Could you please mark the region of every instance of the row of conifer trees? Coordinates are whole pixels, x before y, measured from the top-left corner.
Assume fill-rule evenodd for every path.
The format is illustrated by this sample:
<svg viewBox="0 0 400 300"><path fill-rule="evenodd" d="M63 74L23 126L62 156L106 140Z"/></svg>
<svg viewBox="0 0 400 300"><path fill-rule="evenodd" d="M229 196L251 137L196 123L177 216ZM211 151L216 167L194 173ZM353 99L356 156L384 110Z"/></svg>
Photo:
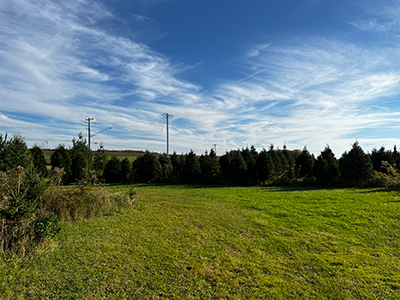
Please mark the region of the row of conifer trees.
<svg viewBox="0 0 400 300"><path fill-rule="evenodd" d="M104 181L108 183L164 182L177 183L236 184L236 185L261 184L281 185L294 183L313 184L317 183L324 186L335 185L355 186L364 184L379 185L394 185L399 183L400 154L395 147L391 150L387 150L383 147L379 149L374 149L369 153L365 153L357 142L337 160L329 145L316 157L305 148L301 150L275 149L273 145L258 152L254 146L227 152L218 158L213 150L198 156L192 151L186 154L179 155L175 152L170 156L146 152L132 162L126 158L121 160L114 156L110 159L102 146L95 153L89 149L84 138L80 135L72 140L72 147L68 148L60 144L53 152L50 160L52 169L58 168L64 170L63 183L68 184L81 180ZM42 149L37 146L28 149L24 140L20 135L14 135L10 140L0 134L0 171L8 171L19 165L25 168L32 164L43 176L49 175Z"/></svg>
<svg viewBox="0 0 400 300"><path fill-rule="evenodd" d="M104 170L104 179L109 183L123 182L128 183L141 182L199 183L214 184L233 184L238 185L259 184L286 185L295 183L306 184L319 184L325 186L341 185L348 186L356 186L365 184L381 186L399 184L399 178L396 166L400 166L400 154L395 150L375 149L369 154L365 153L356 141L350 151L343 153L339 160L328 146L316 157L305 148L301 151L292 151L285 148L283 150L275 149L272 145L268 150L264 149L259 152L253 147L228 152L218 158L213 150L199 156L192 151L184 155L173 153L170 157L165 154L159 155L148 152L138 158L130 165L127 159L121 161L115 157L108 161Z"/></svg>

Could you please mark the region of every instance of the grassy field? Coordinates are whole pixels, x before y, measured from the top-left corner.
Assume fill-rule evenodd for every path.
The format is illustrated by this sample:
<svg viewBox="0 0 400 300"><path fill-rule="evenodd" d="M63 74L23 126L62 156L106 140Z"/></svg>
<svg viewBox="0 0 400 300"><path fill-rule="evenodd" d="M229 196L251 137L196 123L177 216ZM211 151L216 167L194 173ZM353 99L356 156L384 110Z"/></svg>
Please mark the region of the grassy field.
<svg viewBox="0 0 400 300"><path fill-rule="evenodd" d="M121 160L127 158L131 161L135 160L140 154L132 153L114 152L115 153L107 152L106 153L106 154L109 160L114 155L120 159ZM54 151L49 150L45 150L44 153L46 159L50 159L52 154ZM96 152L93 152L93 156L95 153Z"/></svg>
<svg viewBox="0 0 400 300"><path fill-rule="evenodd" d="M334 189L330 190L251 187L160 186L154 185L133 186L137 193L136 207L114 215L65 226L56 238L34 256L20 261L12 260L1 262L0 277L0 294L3 299L236 299L400 299L400 191L377 189Z"/></svg>

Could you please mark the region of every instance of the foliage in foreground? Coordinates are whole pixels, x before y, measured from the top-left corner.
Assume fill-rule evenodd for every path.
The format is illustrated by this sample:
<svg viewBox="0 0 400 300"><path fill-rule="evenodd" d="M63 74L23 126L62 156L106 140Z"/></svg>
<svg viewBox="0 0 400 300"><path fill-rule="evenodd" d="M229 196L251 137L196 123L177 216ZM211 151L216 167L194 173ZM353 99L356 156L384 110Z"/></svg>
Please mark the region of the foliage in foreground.
<svg viewBox="0 0 400 300"><path fill-rule="evenodd" d="M24 256L47 238L55 236L61 229L61 223L80 221L97 216L101 216L131 205L133 200L126 192L118 192L110 193L110 191L100 187L95 188L82 186L79 189L75 187L65 188L58 186L64 173L62 169L52 170L50 187L47 187L42 178L31 169L26 170L20 166L7 173L0 172L0 253L9 253Z"/></svg>
<svg viewBox="0 0 400 300"><path fill-rule="evenodd" d="M4 298L61 299L319 299L400 299L399 191L380 189L332 189L328 190L297 188L176 186L133 186L138 194L135 208L107 218L97 218L84 222L66 225L47 250L21 263L9 263L0 269L0 293Z"/></svg>

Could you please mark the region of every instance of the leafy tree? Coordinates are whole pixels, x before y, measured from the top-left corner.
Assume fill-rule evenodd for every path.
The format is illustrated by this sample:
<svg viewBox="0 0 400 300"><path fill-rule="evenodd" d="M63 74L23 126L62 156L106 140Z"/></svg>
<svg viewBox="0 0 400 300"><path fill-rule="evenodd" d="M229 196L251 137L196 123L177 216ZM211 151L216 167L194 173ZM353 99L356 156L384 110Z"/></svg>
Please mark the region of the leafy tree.
<svg viewBox="0 0 400 300"><path fill-rule="evenodd" d="M318 157L314 168L314 172L318 183L325 185L329 185L334 180L339 177L339 165L338 161L335 157L331 149L327 146L321 153Z"/></svg>
<svg viewBox="0 0 400 300"><path fill-rule="evenodd" d="M348 152L343 153L343 154L339 161L340 171L342 178L347 181L348 185L359 185L369 179L373 178L373 166L369 156L363 151L358 142L355 142L352 147L352 149Z"/></svg>
<svg viewBox="0 0 400 300"><path fill-rule="evenodd" d="M183 178L184 182L189 183L197 183L200 181L201 173L201 168L200 163L198 158L192 150L190 150L190 151L185 157L185 162L183 170Z"/></svg>
<svg viewBox="0 0 400 300"><path fill-rule="evenodd" d="M111 183L117 183L121 182L121 162L114 154L112 157L106 164L103 175L106 182Z"/></svg>
<svg viewBox="0 0 400 300"><path fill-rule="evenodd" d="M305 146L303 150L296 160L295 167L297 172L297 176L300 178L302 177L313 176L313 170L315 162L315 158L311 155Z"/></svg>
<svg viewBox="0 0 400 300"><path fill-rule="evenodd" d="M64 145L59 144L58 146L52 154L51 157L51 164L52 168L58 167L59 168L63 168L64 170L63 182L67 184L71 182L73 180L71 167L72 163L68 150L66 149Z"/></svg>
<svg viewBox="0 0 400 300"><path fill-rule="evenodd" d="M43 152L42 149L35 145L30 150L32 158L33 167L43 176L47 176L48 175L48 171L46 167L46 160Z"/></svg>
<svg viewBox="0 0 400 300"><path fill-rule="evenodd" d="M137 158L135 162L135 174L137 181L142 182L153 182L157 181L162 177L163 173L162 168L160 162L155 154L146 151L145 154Z"/></svg>

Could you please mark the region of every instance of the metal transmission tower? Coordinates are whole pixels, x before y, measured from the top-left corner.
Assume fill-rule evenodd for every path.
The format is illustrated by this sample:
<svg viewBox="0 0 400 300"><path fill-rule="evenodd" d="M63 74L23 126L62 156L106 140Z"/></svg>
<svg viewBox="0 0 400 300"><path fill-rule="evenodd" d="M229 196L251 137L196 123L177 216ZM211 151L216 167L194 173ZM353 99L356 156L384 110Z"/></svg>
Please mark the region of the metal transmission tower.
<svg viewBox="0 0 400 300"><path fill-rule="evenodd" d="M85 123L89 124L88 125L88 146L90 151L90 136L91 138L90 131L90 126L91 124L95 124L96 123L91 121L95 119L93 118L89 118L89 116L86 120L85 118Z"/></svg>
<svg viewBox="0 0 400 300"><path fill-rule="evenodd" d="M168 124L169 117L173 117L174 116L167 113L163 113L162 116L166 116L167 132L167 156L169 156L169 122Z"/></svg>

